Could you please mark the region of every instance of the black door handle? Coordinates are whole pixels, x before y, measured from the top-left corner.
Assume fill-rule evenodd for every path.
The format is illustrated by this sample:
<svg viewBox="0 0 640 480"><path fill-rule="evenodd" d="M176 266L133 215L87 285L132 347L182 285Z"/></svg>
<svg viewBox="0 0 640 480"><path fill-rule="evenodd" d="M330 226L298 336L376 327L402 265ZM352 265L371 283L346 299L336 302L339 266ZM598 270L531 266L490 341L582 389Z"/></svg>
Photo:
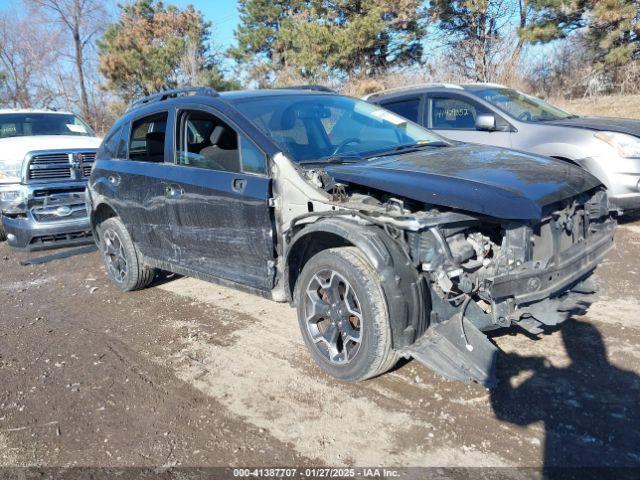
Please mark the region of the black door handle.
<svg viewBox="0 0 640 480"><path fill-rule="evenodd" d="M234 179L233 182L232 187L234 191L239 192L243 192L246 186L246 180L244 179Z"/></svg>

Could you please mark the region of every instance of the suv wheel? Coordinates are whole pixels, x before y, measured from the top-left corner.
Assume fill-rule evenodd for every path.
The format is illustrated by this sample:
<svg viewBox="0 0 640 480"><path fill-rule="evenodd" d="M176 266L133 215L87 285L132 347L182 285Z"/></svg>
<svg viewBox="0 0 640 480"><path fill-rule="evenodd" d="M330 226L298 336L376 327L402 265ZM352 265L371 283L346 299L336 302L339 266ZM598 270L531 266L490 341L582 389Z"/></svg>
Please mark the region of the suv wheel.
<svg viewBox="0 0 640 480"><path fill-rule="evenodd" d="M352 246L322 251L310 259L304 267L296 284L295 298L297 302L298 318L304 340L314 360L326 373L340 380L351 381L363 380L384 373L398 361L398 355L391 349L391 335L388 310L377 273L360 250Z"/></svg>
<svg viewBox="0 0 640 480"><path fill-rule="evenodd" d="M99 246L108 275L117 286L124 291L131 291L148 287L155 275L155 270L146 266L140 261L138 253L129 234L120 220L116 218L110 218L99 225Z"/></svg>

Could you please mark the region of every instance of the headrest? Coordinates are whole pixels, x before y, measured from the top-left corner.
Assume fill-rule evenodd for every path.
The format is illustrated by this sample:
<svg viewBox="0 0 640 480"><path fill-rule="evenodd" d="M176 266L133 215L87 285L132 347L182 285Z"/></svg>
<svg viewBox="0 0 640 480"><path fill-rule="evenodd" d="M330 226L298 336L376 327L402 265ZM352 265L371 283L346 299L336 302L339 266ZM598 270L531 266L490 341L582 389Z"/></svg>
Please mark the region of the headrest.
<svg viewBox="0 0 640 480"><path fill-rule="evenodd" d="M210 136L210 141L212 145L218 145L222 137L225 132L226 128L218 124L213 130Z"/></svg>
<svg viewBox="0 0 640 480"><path fill-rule="evenodd" d="M222 149L231 150L237 149L237 136L234 131L222 125L219 125L215 127L210 136L210 140L212 145L218 147Z"/></svg>
<svg viewBox="0 0 640 480"><path fill-rule="evenodd" d="M145 138L146 142L146 154L149 161L164 161L164 148L165 132L151 132L146 134Z"/></svg>
<svg viewBox="0 0 640 480"><path fill-rule="evenodd" d="M274 112L269 121L269 129L273 131L284 131L294 129L296 117L294 108L288 108L283 111L278 113Z"/></svg>

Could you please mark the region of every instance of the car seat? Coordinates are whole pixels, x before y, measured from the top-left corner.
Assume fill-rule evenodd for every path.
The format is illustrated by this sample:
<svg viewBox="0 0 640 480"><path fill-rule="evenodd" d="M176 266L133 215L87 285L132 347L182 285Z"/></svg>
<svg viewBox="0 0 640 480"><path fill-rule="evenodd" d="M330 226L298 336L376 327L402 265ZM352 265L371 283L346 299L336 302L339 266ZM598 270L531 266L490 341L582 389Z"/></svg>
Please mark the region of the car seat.
<svg viewBox="0 0 640 480"><path fill-rule="evenodd" d="M209 138L211 145L202 149L199 154L207 161L214 163L213 168L217 168L228 171L239 172L240 168L239 155L237 141L237 134L230 129L221 125L217 125L213 130Z"/></svg>

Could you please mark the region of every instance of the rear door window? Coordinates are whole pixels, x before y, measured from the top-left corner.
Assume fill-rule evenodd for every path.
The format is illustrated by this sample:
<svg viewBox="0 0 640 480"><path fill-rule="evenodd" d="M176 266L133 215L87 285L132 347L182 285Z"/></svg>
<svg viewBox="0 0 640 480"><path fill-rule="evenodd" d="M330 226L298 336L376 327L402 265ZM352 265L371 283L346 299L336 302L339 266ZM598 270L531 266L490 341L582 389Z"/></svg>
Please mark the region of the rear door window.
<svg viewBox="0 0 640 480"><path fill-rule="evenodd" d="M416 123L419 123L420 99L421 98L418 97L412 98L381 103L381 106L395 113Z"/></svg>
<svg viewBox="0 0 640 480"><path fill-rule="evenodd" d="M129 159L136 161L159 162L164 162L166 127L168 116L168 112L164 112L136 120L132 125L129 149Z"/></svg>

